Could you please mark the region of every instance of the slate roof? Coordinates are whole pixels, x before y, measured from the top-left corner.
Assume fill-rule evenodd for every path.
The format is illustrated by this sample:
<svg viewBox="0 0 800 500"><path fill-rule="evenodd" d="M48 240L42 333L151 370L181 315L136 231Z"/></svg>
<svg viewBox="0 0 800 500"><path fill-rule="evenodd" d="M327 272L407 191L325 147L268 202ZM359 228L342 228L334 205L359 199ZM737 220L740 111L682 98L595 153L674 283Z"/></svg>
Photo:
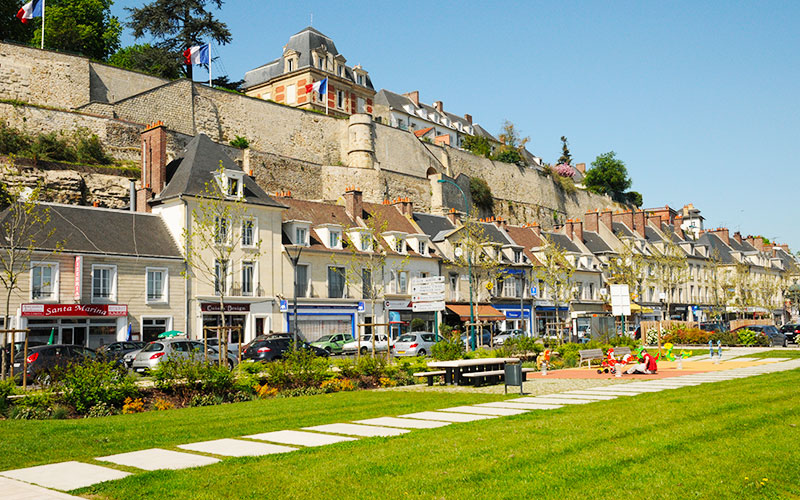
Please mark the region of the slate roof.
<svg viewBox="0 0 800 500"><path fill-rule="evenodd" d="M410 114L428 121L433 121L428 118L430 113L446 116L451 122L460 123L465 130L468 130L470 126L476 127L476 125L471 124L463 117L450 113L446 111L440 112L433 107L421 102L418 107L409 97L389 91L385 89L381 89L375 96L375 105L382 105ZM422 118L415 112L420 109L425 111L426 115ZM410 106L414 109L414 113L409 113L404 107ZM443 123L439 123L444 127L456 129L454 126L448 126Z"/></svg>
<svg viewBox="0 0 800 500"><path fill-rule="evenodd" d="M53 229L53 235L37 244L37 249L48 251L53 250L58 242L63 243L63 252L99 255L121 255L141 257L157 257L175 259L182 259L181 253L161 217L150 214L111 209L49 203L39 204L49 209L50 221L38 231L39 238L43 238ZM0 221L9 215L10 207L0 213ZM5 241L2 234L3 226L0 222L0 242Z"/></svg>
<svg viewBox="0 0 800 500"><path fill-rule="evenodd" d="M730 246L735 250L744 253L753 252L756 250L748 242L744 241L740 243L734 238L730 237Z"/></svg>
<svg viewBox="0 0 800 500"><path fill-rule="evenodd" d="M207 195L205 184L216 186L214 175L219 169L221 163L225 170L242 172L241 168L226 154L220 146L203 134L199 134L192 139L187 146L182 158L172 161L167 167L167 182L164 188L153 201L157 202L180 196L198 196ZM281 208L286 208L266 194L251 177L245 174L243 187L244 193L244 201L251 204Z"/></svg>
<svg viewBox="0 0 800 500"><path fill-rule="evenodd" d="M661 242L662 240L661 236L659 235L657 231L648 225L645 228L645 236L647 241L652 243L653 242Z"/></svg>
<svg viewBox="0 0 800 500"><path fill-rule="evenodd" d="M594 254L601 253L612 253L613 251L601 237L598 233L584 230L583 233L583 241L584 245Z"/></svg>
<svg viewBox="0 0 800 500"><path fill-rule="evenodd" d="M525 255L534 266L541 265L541 263L532 252L531 248L541 247L544 243L530 227L510 226L510 225L505 227L506 232L516 244L523 247L523 252Z"/></svg>
<svg viewBox="0 0 800 500"><path fill-rule="evenodd" d="M313 60L311 56L312 51L322 47L328 54L339 55L333 40L317 30L309 26L290 37L284 49L298 52L298 67L294 71L303 69L312 66ZM247 88L264 83L284 74L283 58L281 57L245 73L243 88ZM345 71L343 76L336 75L331 71L324 71L339 78L344 78L354 83L356 82L352 67L345 65ZM364 87L375 90L368 74L365 79Z"/></svg>
<svg viewBox="0 0 800 500"><path fill-rule="evenodd" d="M491 242L506 245L514 245L514 243L505 236L494 223L478 223L483 230L483 236Z"/></svg>
<svg viewBox="0 0 800 500"><path fill-rule="evenodd" d="M453 225L447 217L443 216L424 213L414 212L413 215L413 219L423 232L429 236L434 241L442 241L443 237L439 240L435 239L443 233L448 233L457 227Z"/></svg>
<svg viewBox="0 0 800 500"><path fill-rule="evenodd" d="M473 135L480 137L485 137L491 141L498 142L500 141L478 124L474 124L473 127L475 134Z"/></svg>
<svg viewBox="0 0 800 500"><path fill-rule="evenodd" d="M325 224L337 224L342 226L344 231L356 225L347 214L344 206L329 203L301 200L290 198L280 198L281 202L289 208L282 213L282 220L286 222L292 220L310 221L311 225L309 236L309 249L336 252L351 252L347 249L330 249L323 243L321 238L316 232L315 227ZM291 244L291 239L284 233L281 241L285 244Z"/></svg>
<svg viewBox="0 0 800 500"><path fill-rule="evenodd" d="M713 233L706 232L699 237L697 241L697 245L707 246L709 247L708 254L709 258L718 258L725 264L735 264L736 261L731 254L732 248L725 244L723 240Z"/></svg>
<svg viewBox="0 0 800 500"><path fill-rule="evenodd" d="M558 233L546 233L552 242L568 252L577 253L582 253L581 251L566 235Z"/></svg>
<svg viewBox="0 0 800 500"><path fill-rule="evenodd" d="M617 222L612 222L612 230L615 235L621 234L626 237L634 237L633 232L625 224Z"/></svg>

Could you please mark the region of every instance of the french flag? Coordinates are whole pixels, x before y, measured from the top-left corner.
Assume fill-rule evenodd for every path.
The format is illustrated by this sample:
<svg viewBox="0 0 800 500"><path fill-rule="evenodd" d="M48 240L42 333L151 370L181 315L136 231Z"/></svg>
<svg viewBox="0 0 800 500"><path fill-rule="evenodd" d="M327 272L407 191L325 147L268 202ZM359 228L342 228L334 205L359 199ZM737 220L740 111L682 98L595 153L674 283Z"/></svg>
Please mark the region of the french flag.
<svg viewBox="0 0 800 500"><path fill-rule="evenodd" d="M42 16L42 12L43 0L32 0L21 7L16 15L17 18L23 23L28 23L31 19Z"/></svg>
<svg viewBox="0 0 800 500"><path fill-rule="evenodd" d="M210 44L206 44L199 46L194 46L187 49L183 52L185 60L185 64L189 65L210 64Z"/></svg>
<svg viewBox="0 0 800 500"><path fill-rule="evenodd" d="M306 93L314 92L318 92L319 95L323 95L327 93L327 85L328 79L324 78L323 80L317 81L312 83L305 86Z"/></svg>

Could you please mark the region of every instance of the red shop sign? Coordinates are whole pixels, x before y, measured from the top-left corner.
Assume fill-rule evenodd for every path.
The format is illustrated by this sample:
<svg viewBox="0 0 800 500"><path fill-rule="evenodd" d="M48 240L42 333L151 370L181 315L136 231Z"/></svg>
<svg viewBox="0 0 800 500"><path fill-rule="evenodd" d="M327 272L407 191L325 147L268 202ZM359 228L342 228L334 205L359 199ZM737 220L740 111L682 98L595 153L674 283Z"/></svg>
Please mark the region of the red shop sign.
<svg viewBox="0 0 800 500"><path fill-rule="evenodd" d="M116 317L124 317L128 315L127 305L109 304L22 304L21 308L22 316L35 317L85 316Z"/></svg>
<svg viewBox="0 0 800 500"><path fill-rule="evenodd" d="M233 304L225 304L224 307L226 313L233 312L250 312L250 304L239 304L235 303ZM201 311L206 312L220 312L220 307L219 303L201 303Z"/></svg>

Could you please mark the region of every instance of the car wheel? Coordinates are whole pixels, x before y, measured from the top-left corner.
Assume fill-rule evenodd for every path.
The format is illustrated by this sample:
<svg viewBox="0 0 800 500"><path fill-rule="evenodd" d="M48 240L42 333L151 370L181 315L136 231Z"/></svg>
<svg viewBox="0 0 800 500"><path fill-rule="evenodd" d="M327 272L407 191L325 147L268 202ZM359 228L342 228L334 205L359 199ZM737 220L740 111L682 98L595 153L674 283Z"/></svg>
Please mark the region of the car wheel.
<svg viewBox="0 0 800 500"><path fill-rule="evenodd" d="M785 348L788 347L788 342L785 337L783 343L783 347Z"/></svg>
<svg viewBox="0 0 800 500"><path fill-rule="evenodd" d="M362 355L366 355L368 352L368 348L366 347L362 347L360 350L360 354Z"/></svg>
<svg viewBox="0 0 800 500"><path fill-rule="evenodd" d="M426 352L424 349L422 349L417 352L418 356L422 357L426 356L427 353Z"/></svg>
<svg viewBox="0 0 800 500"><path fill-rule="evenodd" d="M35 380L38 385L43 386L49 386L52 382L52 378L50 372L41 372L35 376Z"/></svg>
<svg viewBox="0 0 800 500"><path fill-rule="evenodd" d="M332 353L332 350L330 346L327 346L323 349L328 353L329 357Z"/></svg>
<svg viewBox="0 0 800 500"><path fill-rule="evenodd" d="M232 360L228 360L227 364L229 371L232 371L234 367L234 364Z"/></svg>

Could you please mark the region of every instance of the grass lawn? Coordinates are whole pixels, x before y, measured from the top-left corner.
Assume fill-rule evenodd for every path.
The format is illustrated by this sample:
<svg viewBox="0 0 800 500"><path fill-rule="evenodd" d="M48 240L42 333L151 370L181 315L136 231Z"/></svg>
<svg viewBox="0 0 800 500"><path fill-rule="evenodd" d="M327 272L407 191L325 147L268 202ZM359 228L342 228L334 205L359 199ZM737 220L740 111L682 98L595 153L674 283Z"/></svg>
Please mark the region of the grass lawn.
<svg viewBox="0 0 800 500"><path fill-rule="evenodd" d="M379 498L445 498L450 499L545 498L562 499L577 498L800 498L800 390L800 370L793 371L697 386L497 419L448 426L440 429L417 430L400 437L367 439L267 457L231 459L200 469L144 473L77 492L95 499L136 499ZM253 410L250 419L238 414L235 421L219 422L232 410L217 408L202 409L207 413L173 412L180 419L204 418L221 433L220 428L236 427L240 435L254 431L260 421L261 431L275 428L277 413L283 413L285 427L318 422L333 422L364 415L395 415L402 406L430 406L428 400L409 403L404 394L369 393L268 402L247 408ZM439 409L455 402L452 398L435 393ZM140 428L125 419L110 420L133 430ZM152 416L132 416L144 427ZM154 443L142 440L141 447ZM179 424L182 436L188 432Z"/></svg>
<svg viewBox="0 0 800 500"><path fill-rule="evenodd" d="M752 354L748 354L745 358L790 358L794 359L796 358L800 358L800 349L778 349L776 350L771 350L759 352Z"/></svg>

